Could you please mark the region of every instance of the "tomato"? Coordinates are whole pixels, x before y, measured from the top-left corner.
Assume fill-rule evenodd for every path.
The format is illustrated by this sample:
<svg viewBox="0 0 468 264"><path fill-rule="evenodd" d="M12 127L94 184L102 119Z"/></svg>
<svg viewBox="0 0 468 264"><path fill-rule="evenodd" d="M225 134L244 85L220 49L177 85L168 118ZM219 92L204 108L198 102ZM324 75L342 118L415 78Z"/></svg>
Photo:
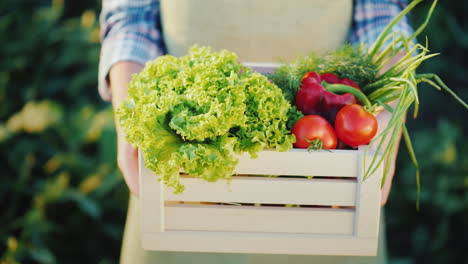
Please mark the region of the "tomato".
<svg viewBox="0 0 468 264"><path fill-rule="evenodd" d="M318 149L322 148L329 149L335 149L337 144L337 138L334 131L332 126L323 117L316 115L307 115L302 118L294 125L292 129L292 134L296 135L296 142L293 147L300 148L308 148L310 147ZM314 143L319 142L318 146ZM316 141L312 144L311 141Z"/></svg>
<svg viewBox="0 0 468 264"><path fill-rule="evenodd" d="M377 119L371 114L365 110L363 106L356 104L351 104L345 106L337 113L335 123L335 129L337 137L344 143L352 147L355 147L368 144L370 142L377 132L378 126Z"/></svg>

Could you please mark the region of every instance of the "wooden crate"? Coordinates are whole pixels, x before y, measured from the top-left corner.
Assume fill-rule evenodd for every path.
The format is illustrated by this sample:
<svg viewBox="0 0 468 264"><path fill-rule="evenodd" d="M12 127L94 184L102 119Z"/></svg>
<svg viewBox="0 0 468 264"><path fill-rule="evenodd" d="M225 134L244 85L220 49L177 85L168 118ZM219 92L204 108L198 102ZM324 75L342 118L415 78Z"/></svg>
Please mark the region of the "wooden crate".
<svg viewBox="0 0 468 264"><path fill-rule="evenodd" d="M362 181L363 158L369 161L372 157L368 154L364 157L364 149L357 150L341 150L310 152L295 149L288 152L262 151L257 159L250 159L248 155L242 156L236 171L240 176L234 176L230 185L225 181L210 183L189 176L180 178L186 189L182 194L176 195L162 184L153 173L144 167L142 158L140 158L140 179L143 247L148 250L171 251L288 254L315 255L376 255L377 250L380 208L380 184L382 172L381 168L366 181ZM289 175L278 177L269 177L261 175ZM312 178L304 176L316 176Z"/></svg>

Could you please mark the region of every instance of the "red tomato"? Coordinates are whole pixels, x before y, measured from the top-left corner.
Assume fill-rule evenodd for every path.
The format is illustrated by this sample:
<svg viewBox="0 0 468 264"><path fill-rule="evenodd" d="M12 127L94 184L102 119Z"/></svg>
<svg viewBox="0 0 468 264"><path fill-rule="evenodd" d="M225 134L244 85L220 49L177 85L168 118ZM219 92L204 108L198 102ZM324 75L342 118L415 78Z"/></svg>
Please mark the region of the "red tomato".
<svg viewBox="0 0 468 264"><path fill-rule="evenodd" d="M307 115L302 118L294 125L292 129L292 134L296 135L296 142L293 147L300 148L307 148L312 144L309 142L318 139L322 141L322 147L326 149L335 149L337 144L337 138L334 131L332 126L323 117L316 115Z"/></svg>
<svg viewBox="0 0 468 264"><path fill-rule="evenodd" d="M355 147L368 144L376 134L378 126L377 119L371 114L365 110L363 106L356 104L351 104L345 106L337 113L335 123L335 129L337 137L344 143L350 146Z"/></svg>

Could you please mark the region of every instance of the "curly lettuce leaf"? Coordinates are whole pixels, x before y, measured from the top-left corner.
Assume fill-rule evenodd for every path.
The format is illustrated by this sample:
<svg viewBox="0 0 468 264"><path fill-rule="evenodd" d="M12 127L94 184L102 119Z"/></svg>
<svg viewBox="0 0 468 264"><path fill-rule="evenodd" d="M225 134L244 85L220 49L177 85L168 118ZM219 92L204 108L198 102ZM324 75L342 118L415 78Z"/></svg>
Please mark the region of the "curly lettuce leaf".
<svg viewBox="0 0 468 264"><path fill-rule="evenodd" d="M186 56L178 58L167 55L148 63L141 73L135 75L129 85L128 98L121 106L118 112L119 119L128 141L143 152L146 166L162 179L165 184L174 188L176 192L182 192L184 187L180 183L180 169L193 176L209 181L215 181L219 179L230 179L237 164L239 154L248 151L254 158L258 152L267 148L273 148L279 151L285 151L291 148L295 138L287 129L288 114L292 107L284 97L281 90L264 76L240 65L235 54L227 51L213 52L208 48L193 47Z"/></svg>

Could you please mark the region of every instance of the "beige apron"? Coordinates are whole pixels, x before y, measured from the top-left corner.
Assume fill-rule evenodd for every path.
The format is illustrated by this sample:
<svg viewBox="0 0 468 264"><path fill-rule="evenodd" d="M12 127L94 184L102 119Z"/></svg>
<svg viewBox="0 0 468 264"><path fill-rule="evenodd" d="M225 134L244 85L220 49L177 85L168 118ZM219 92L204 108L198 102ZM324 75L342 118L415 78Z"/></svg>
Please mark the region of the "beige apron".
<svg viewBox="0 0 468 264"><path fill-rule="evenodd" d="M161 11L164 38L169 54L180 56L186 54L187 50L194 44L211 46L215 50L227 49L238 54L240 62L277 62L279 58L289 60L301 55L305 55L312 51L320 53L337 48L345 42L351 22L352 12L352 0L161 0ZM185 263L202 264L255 264L318 263L323 264L364 263L384 263L384 247L381 242L378 257L295 256L282 255L201 253L171 252L153 252L143 251L141 247L139 208L138 199L131 196L122 248L121 263L126 264L181 264Z"/></svg>
<svg viewBox="0 0 468 264"><path fill-rule="evenodd" d="M161 0L161 11L164 39L169 53L176 56L184 55L193 44L206 45L210 46L217 50L225 49L238 53L241 62L275 62L278 58L291 59L301 55L305 55L312 51L322 52L336 48L343 44L346 40L352 17L352 0Z"/></svg>

